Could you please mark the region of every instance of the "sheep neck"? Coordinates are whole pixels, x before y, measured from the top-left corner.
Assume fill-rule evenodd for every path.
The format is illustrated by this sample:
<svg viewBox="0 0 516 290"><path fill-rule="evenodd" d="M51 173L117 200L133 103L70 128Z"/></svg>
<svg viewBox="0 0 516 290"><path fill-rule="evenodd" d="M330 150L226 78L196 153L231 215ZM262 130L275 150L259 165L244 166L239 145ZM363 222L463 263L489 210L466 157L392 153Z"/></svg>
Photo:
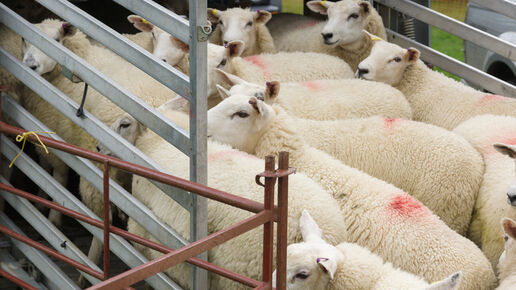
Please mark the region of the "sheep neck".
<svg viewBox="0 0 516 290"><path fill-rule="evenodd" d="M327 290L350 289L359 286L364 289L373 289L375 285L380 279L383 272L383 261L378 257L371 258L372 253L366 253L367 250L363 249L359 249L353 244L344 243L337 246L343 255L343 259L340 260L337 270L334 275L335 278L328 283ZM367 257L367 260L362 258ZM351 252L356 250L358 252ZM366 271L363 269L369 269Z"/></svg>
<svg viewBox="0 0 516 290"><path fill-rule="evenodd" d="M350 65L352 70L355 71L358 67L359 63L365 59L369 55L373 45L373 41L370 38L368 34L364 32L362 38L358 41L353 42L346 44L344 44L337 46L339 53L346 62Z"/></svg>
<svg viewBox="0 0 516 290"><path fill-rule="evenodd" d="M514 276L516 276L516 269L515 264L516 260L512 257L507 257L505 263L501 264L498 265L499 277L498 277L500 281L502 281L509 277Z"/></svg>

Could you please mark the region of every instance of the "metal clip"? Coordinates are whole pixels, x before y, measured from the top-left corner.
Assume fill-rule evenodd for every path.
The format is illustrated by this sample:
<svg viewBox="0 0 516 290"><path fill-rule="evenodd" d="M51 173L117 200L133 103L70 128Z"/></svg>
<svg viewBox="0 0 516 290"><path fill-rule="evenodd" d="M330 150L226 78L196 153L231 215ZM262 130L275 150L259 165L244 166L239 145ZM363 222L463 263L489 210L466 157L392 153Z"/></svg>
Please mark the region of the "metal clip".
<svg viewBox="0 0 516 290"><path fill-rule="evenodd" d="M199 42L203 42L208 41L208 38L212 31L212 27L209 25L205 25L203 26L197 26L197 32L198 40Z"/></svg>

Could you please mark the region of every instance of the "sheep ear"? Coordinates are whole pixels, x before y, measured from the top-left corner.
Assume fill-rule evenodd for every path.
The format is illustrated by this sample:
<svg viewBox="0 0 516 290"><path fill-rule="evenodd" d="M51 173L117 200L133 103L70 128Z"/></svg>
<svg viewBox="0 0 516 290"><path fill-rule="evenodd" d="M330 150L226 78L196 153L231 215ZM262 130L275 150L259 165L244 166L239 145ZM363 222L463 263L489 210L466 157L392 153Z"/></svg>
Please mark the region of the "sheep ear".
<svg viewBox="0 0 516 290"><path fill-rule="evenodd" d="M223 100L224 99L225 99L229 97L230 96L230 92L226 89L220 85L218 84L216 84L216 88L219 93L219 94Z"/></svg>
<svg viewBox="0 0 516 290"><path fill-rule="evenodd" d="M516 145L512 145L500 143L496 143L492 145L497 151L512 158L516 158Z"/></svg>
<svg viewBox="0 0 516 290"><path fill-rule="evenodd" d="M219 10L211 8L208 8L207 13L207 17L210 22L214 23L218 23L220 17L222 12Z"/></svg>
<svg viewBox="0 0 516 290"><path fill-rule="evenodd" d="M187 53L189 52L189 45L183 42L177 38L173 36L171 36L173 45L184 52Z"/></svg>
<svg viewBox="0 0 516 290"><path fill-rule="evenodd" d="M129 15L127 18L128 21L134 25L134 27L143 32L151 32L154 26L153 24L152 24L142 17L138 15Z"/></svg>
<svg viewBox="0 0 516 290"><path fill-rule="evenodd" d="M315 221L311 216L307 210L303 210L300 219L300 229L303 239L304 242L317 241L317 242L324 241L323 239L322 241L322 231L319 227Z"/></svg>
<svg viewBox="0 0 516 290"><path fill-rule="evenodd" d="M158 111L163 112L169 110L173 110L175 111L183 109L184 107L188 105L188 101L182 97L181 96L177 96L172 99L166 102L157 108Z"/></svg>
<svg viewBox="0 0 516 290"><path fill-rule="evenodd" d="M413 63L414 63L419 59L420 55L420 51L414 48L411 47L407 49L406 55L408 62Z"/></svg>
<svg viewBox="0 0 516 290"><path fill-rule="evenodd" d="M76 34L77 30L77 28L68 22L63 22L59 30L59 32L61 39L65 38L66 37L70 37Z"/></svg>
<svg viewBox="0 0 516 290"><path fill-rule="evenodd" d="M232 86L245 83L246 82L242 79L232 74L226 72L220 69L216 69L217 72L221 78L221 80L223 83L223 85L225 85L228 87L232 87Z"/></svg>
<svg viewBox="0 0 516 290"><path fill-rule="evenodd" d="M245 46L244 42L237 40L236 41L232 41L230 42L226 45L227 53L228 57L230 58L237 57L241 55L245 47Z"/></svg>
<svg viewBox="0 0 516 290"><path fill-rule="evenodd" d="M279 94L280 84L278 81L273 81L269 82L266 82L265 99L266 103L270 103L274 102L274 101L278 95Z"/></svg>
<svg viewBox="0 0 516 290"><path fill-rule="evenodd" d="M337 264L335 260L330 258L322 257L321 257L316 260L319 266L323 272L328 274L330 278L330 280L333 280L335 272L336 272L337 268Z"/></svg>
<svg viewBox="0 0 516 290"><path fill-rule="evenodd" d="M516 240L516 222L513 220L509 218L506 217L502 219L502 223L504 231L507 235Z"/></svg>
<svg viewBox="0 0 516 290"><path fill-rule="evenodd" d="M319 13L323 15L327 15L327 9L334 5L334 3L333 2L325 1L310 1L306 3L306 4L309 9L314 12Z"/></svg>
<svg viewBox="0 0 516 290"><path fill-rule="evenodd" d="M255 14L254 18L257 23L265 24L270 20L272 16L271 13L265 10L257 10Z"/></svg>
<svg viewBox="0 0 516 290"><path fill-rule="evenodd" d="M428 287L424 289L428 290L451 290L458 289L461 280L462 274L461 272L456 272L443 280L432 284Z"/></svg>
<svg viewBox="0 0 516 290"><path fill-rule="evenodd" d="M361 7L361 11L363 15L366 15L370 13L371 8L371 4L367 1L362 1L357 4Z"/></svg>

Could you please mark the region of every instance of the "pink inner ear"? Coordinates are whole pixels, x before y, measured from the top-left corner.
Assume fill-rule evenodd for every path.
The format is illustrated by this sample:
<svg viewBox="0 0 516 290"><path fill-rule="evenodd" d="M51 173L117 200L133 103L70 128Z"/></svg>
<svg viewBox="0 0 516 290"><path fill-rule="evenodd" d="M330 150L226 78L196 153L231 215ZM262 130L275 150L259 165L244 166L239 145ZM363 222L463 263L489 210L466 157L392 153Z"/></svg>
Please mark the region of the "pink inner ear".
<svg viewBox="0 0 516 290"><path fill-rule="evenodd" d="M365 13L368 13L369 11L369 5L366 3L363 2L359 4L362 8Z"/></svg>
<svg viewBox="0 0 516 290"><path fill-rule="evenodd" d="M504 223L504 228L506 232L511 238L516 239L516 224L509 220L505 220Z"/></svg>

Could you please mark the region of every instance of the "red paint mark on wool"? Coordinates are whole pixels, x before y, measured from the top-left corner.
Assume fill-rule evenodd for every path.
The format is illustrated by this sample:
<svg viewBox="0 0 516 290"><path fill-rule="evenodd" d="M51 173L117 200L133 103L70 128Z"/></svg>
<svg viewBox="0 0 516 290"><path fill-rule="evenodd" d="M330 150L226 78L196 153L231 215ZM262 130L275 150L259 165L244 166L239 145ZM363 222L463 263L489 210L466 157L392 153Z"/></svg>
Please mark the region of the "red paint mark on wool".
<svg viewBox="0 0 516 290"><path fill-rule="evenodd" d="M249 56L244 58L244 60L250 62L255 65L263 71L263 74L265 79L269 79L270 78L270 74L268 70L267 66L261 56L257 55L252 55L254 56Z"/></svg>
<svg viewBox="0 0 516 290"><path fill-rule="evenodd" d="M311 89L315 90L319 90L323 88L322 84L320 82L314 81L310 81L302 83L302 85Z"/></svg>
<svg viewBox="0 0 516 290"><path fill-rule="evenodd" d="M489 139L489 141L482 147L481 148L481 152L483 156L487 156L496 153L496 156L500 155L500 156L504 154L499 153L492 145L495 143L501 143L511 145L516 145L516 132L514 132L509 134L505 133L506 134L500 134L493 138Z"/></svg>
<svg viewBox="0 0 516 290"><path fill-rule="evenodd" d="M319 22L315 21L309 21L311 22L303 23L303 24L299 26L299 28L304 29L309 28L314 26Z"/></svg>
<svg viewBox="0 0 516 290"><path fill-rule="evenodd" d="M408 194L404 193L405 194L400 194L393 197L390 202L388 206L389 212L394 216L402 217L407 218L428 216L431 215L430 211L420 202Z"/></svg>
<svg viewBox="0 0 516 290"><path fill-rule="evenodd" d="M231 150L229 151L222 151L214 153L208 155L208 160L210 161L214 161L221 158L225 158L242 157L252 159L259 160L259 158L255 156L239 151Z"/></svg>
<svg viewBox="0 0 516 290"><path fill-rule="evenodd" d="M480 99L479 104L484 104L488 102L495 102L504 100L508 100L510 99L503 96L491 94L486 94Z"/></svg>
<svg viewBox="0 0 516 290"><path fill-rule="evenodd" d="M398 118L384 118L384 124L387 129L394 129L392 128L396 125L395 124L399 122L401 120Z"/></svg>

